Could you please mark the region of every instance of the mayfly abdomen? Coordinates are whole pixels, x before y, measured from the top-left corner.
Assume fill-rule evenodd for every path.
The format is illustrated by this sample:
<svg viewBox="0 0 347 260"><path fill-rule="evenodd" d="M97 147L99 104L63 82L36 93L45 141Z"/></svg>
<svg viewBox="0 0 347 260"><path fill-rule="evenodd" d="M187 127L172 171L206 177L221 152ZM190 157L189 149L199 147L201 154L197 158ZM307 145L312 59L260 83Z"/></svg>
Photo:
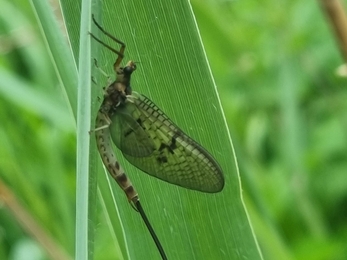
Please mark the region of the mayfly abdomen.
<svg viewBox="0 0 347 260"><path fill-rule="evenodd" d="M111 140L109 131L109 127L104 127L109 123L104 119L104 115L99 110L96 120L96 127L97 131L95 131L96 140L97 146L101 156L103 162L109 172L126 194L129 201L132 201L134 204L138 199L138 195L132 184L126 175L124 171L118 162L112 148Z"/></svg>

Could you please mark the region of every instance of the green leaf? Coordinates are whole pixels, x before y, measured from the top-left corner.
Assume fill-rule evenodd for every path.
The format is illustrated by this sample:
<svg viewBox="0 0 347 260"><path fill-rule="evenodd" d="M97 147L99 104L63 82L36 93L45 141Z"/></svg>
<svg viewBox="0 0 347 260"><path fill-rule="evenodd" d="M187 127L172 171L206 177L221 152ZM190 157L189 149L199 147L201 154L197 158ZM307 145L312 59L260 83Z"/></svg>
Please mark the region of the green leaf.
<svg viewBox="0 0 347 260"><path fill-rule="evenodd" d="M225 189L219 194L207 194L183 189L147 176L125 161L118 150L119 159L139 193L144 208L167 254L170 259L262 259L241 198L241 191L235 156L216 88L212 77L192 11L187 1L109 1L99 10L97 6L93 6L93 11L106 29L127 44L126 58L138 61L138 68L132 78L132 88L152 99L177 125L214 155L222 167L226 181ZM101 174L100 179L107 178L106 182L100 180L99 186L101 195L106 204L104 208L109 219L111 232L117 235L124 258L129 259L159 259L159 255L140 217L129 205L123 193L113 180L109 180L108 175ZM70 8L71 3L62 1L64 15L75 56L75 60L79 60L78 29L79 24L75 19L80 15L77 8ZM116 56L94 41L101 54L95 52L90 59L96 58L99 66L113 77L113 66ZM99 96L102 97L102 89L108 80L93 74L98 80ZM109 184L112 188L114 202L108 200ZM104 40L117 49L117 45L100 35ZM97 104L95 110L100 104L96 96L93 101ZM119 221L114 209L119 210Z"/></svg>
<svg viewBox="0 0 347 260"><path fill-rule="evenodd" d="M347 150L345 130L347 95L345 79L333 73L341 61L332 30L315 1L292 1L285 6L268 2L259 6L259 1L191 1L230 129L242 180L242 198L225 126L205 61L191 49L191 44L198 43L197 54L201 45L190 17L190 7L183 1L184 11L176 7L181 2L125 0L82 2L87 11L81 15L82 1L63 0L64 20L60 14L59 1L0 0L0 26L1 30L0 53L0 141L0 180L10 192L6 200L6 189L1 188L0 226L4 235L0 244L0 259L8 259L21 253L28 258L40 258L33 252L42 247L41 258L73 257L75 251L79 253L78 258L92 258L99 259L160 258L139 216L128 204L123 193L102 167L93 136L86 134L93 126L107 78L90 64L96 58L100 67L114 79L112 67L115 57L92 40L91 54L79 46L89 41L87 30L99 33L90 22L92 11L105 27L128 44L125 57L139 62L132 81L133 89L148 96L180 127L210 151L222 165L226 178L226 188L218 195L206 195L166 184L136 170L124 161L117 150L120 160L140 194L143 205L159 236L170 259L211 257L212 253L201 256L208 250L223 250L225 259L240 258L229 251L236 252L250 259L258 253L241 200L245 202L264 255L265 259L346 259L345 209ZM77 210L86 209L76 232L76 115L80 120L79 146L85 157L80 161L90 173L80 171L85 183L77 189L80 198ZM77 67L86 85L82 86L79 99L87 105L77 113ZM46 237L50 235L53 242L47 248ZM90 84L91 74L99 84ZM36 244L34 251L24 244ZM102 9L96 4L108 2ZM81 30L81 20L88 27ZM89 194L83 197L82 188ZM212 111L211 103L218 108ZM76 241L85 247L75 246Z"/></svg>

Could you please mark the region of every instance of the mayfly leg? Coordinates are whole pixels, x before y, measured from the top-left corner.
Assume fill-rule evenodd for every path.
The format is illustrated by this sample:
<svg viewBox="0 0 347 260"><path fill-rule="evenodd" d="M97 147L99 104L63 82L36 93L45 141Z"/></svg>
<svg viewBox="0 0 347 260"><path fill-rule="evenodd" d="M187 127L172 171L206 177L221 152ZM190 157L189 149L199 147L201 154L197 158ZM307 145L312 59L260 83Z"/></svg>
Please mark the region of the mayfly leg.
<svg viewBox="0 0 347 260"><path fill-rule="evenodd" d="M115 63L114 64L114 71L117 72L117 70L116 70L120 65L124 57L124 52L126 47L125 43L119 40L105 30L101 26L95 19L93 14L92 16L92 19L94 23L102 33L103 33L111 39L121 45L121 47L119 51L113 48L102 41L95 36L91 33L90 34L95 40L111 51L118 55L118 56Z"/></svg>

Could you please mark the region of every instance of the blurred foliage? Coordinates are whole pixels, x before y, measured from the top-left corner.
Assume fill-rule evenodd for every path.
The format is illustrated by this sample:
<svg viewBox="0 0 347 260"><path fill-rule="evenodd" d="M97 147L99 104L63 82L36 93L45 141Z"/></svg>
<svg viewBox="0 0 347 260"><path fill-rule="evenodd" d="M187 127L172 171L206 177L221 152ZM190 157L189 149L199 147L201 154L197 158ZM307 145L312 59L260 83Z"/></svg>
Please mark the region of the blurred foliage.
<svg viewBox="0 0 347 260"><path fill-rule="evenodd" d="M347 223L347 184L345 177L347 166L347 113L347 98L346 79L338 77L335 72L337 68L343 61L336 45L330 28L316 1L221 1L202 1L194 0L192 4L218 89L238 158L246 205L265 259L299 259L338 260L346 259ZM0 19L0 115L2 123L0 129L0 177L11 189L17 198L45 229L73 256L75 200L75 131L71 115L59 88L59 83L29 3L23 0L9 1L1 0ZM0 211L0 259L15 259L33 243L6 208L2 207ZM36 250L27 250L26 259L38 259Z"/></svg>
<svg viewBox="0 0 347 260"><path fill-rule="evenodd" d="M216 81L240 165L241 178L248 208L252 219L262 219L253 223L265 259L274 259L275 251L270 233L276 233L276 239L280 239L283 248L295 259L347 259L347 250L344 244L347 239L346 211L347 201L347 184L344 180L347 167L347 149L346 122L347 96L346 79L338 77L335 72L342 61L329 26L317 3L313 1L265 1L260 4L256 1L210 1L210 5L203 5L194 0L197 20Z"/></svg>

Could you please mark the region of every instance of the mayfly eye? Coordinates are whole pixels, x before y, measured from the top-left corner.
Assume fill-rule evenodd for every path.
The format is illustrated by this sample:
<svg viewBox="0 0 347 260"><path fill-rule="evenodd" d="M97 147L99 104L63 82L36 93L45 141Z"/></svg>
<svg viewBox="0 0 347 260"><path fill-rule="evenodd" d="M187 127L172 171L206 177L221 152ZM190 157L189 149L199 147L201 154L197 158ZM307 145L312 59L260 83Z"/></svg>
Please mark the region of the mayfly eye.
<svg viewBox="0 0 347 260"><path fill-rule="evenodd" d="M123 69L124 74L128 74L127 75L131 74L134 70L132 67L128 66Z"/></svg>

